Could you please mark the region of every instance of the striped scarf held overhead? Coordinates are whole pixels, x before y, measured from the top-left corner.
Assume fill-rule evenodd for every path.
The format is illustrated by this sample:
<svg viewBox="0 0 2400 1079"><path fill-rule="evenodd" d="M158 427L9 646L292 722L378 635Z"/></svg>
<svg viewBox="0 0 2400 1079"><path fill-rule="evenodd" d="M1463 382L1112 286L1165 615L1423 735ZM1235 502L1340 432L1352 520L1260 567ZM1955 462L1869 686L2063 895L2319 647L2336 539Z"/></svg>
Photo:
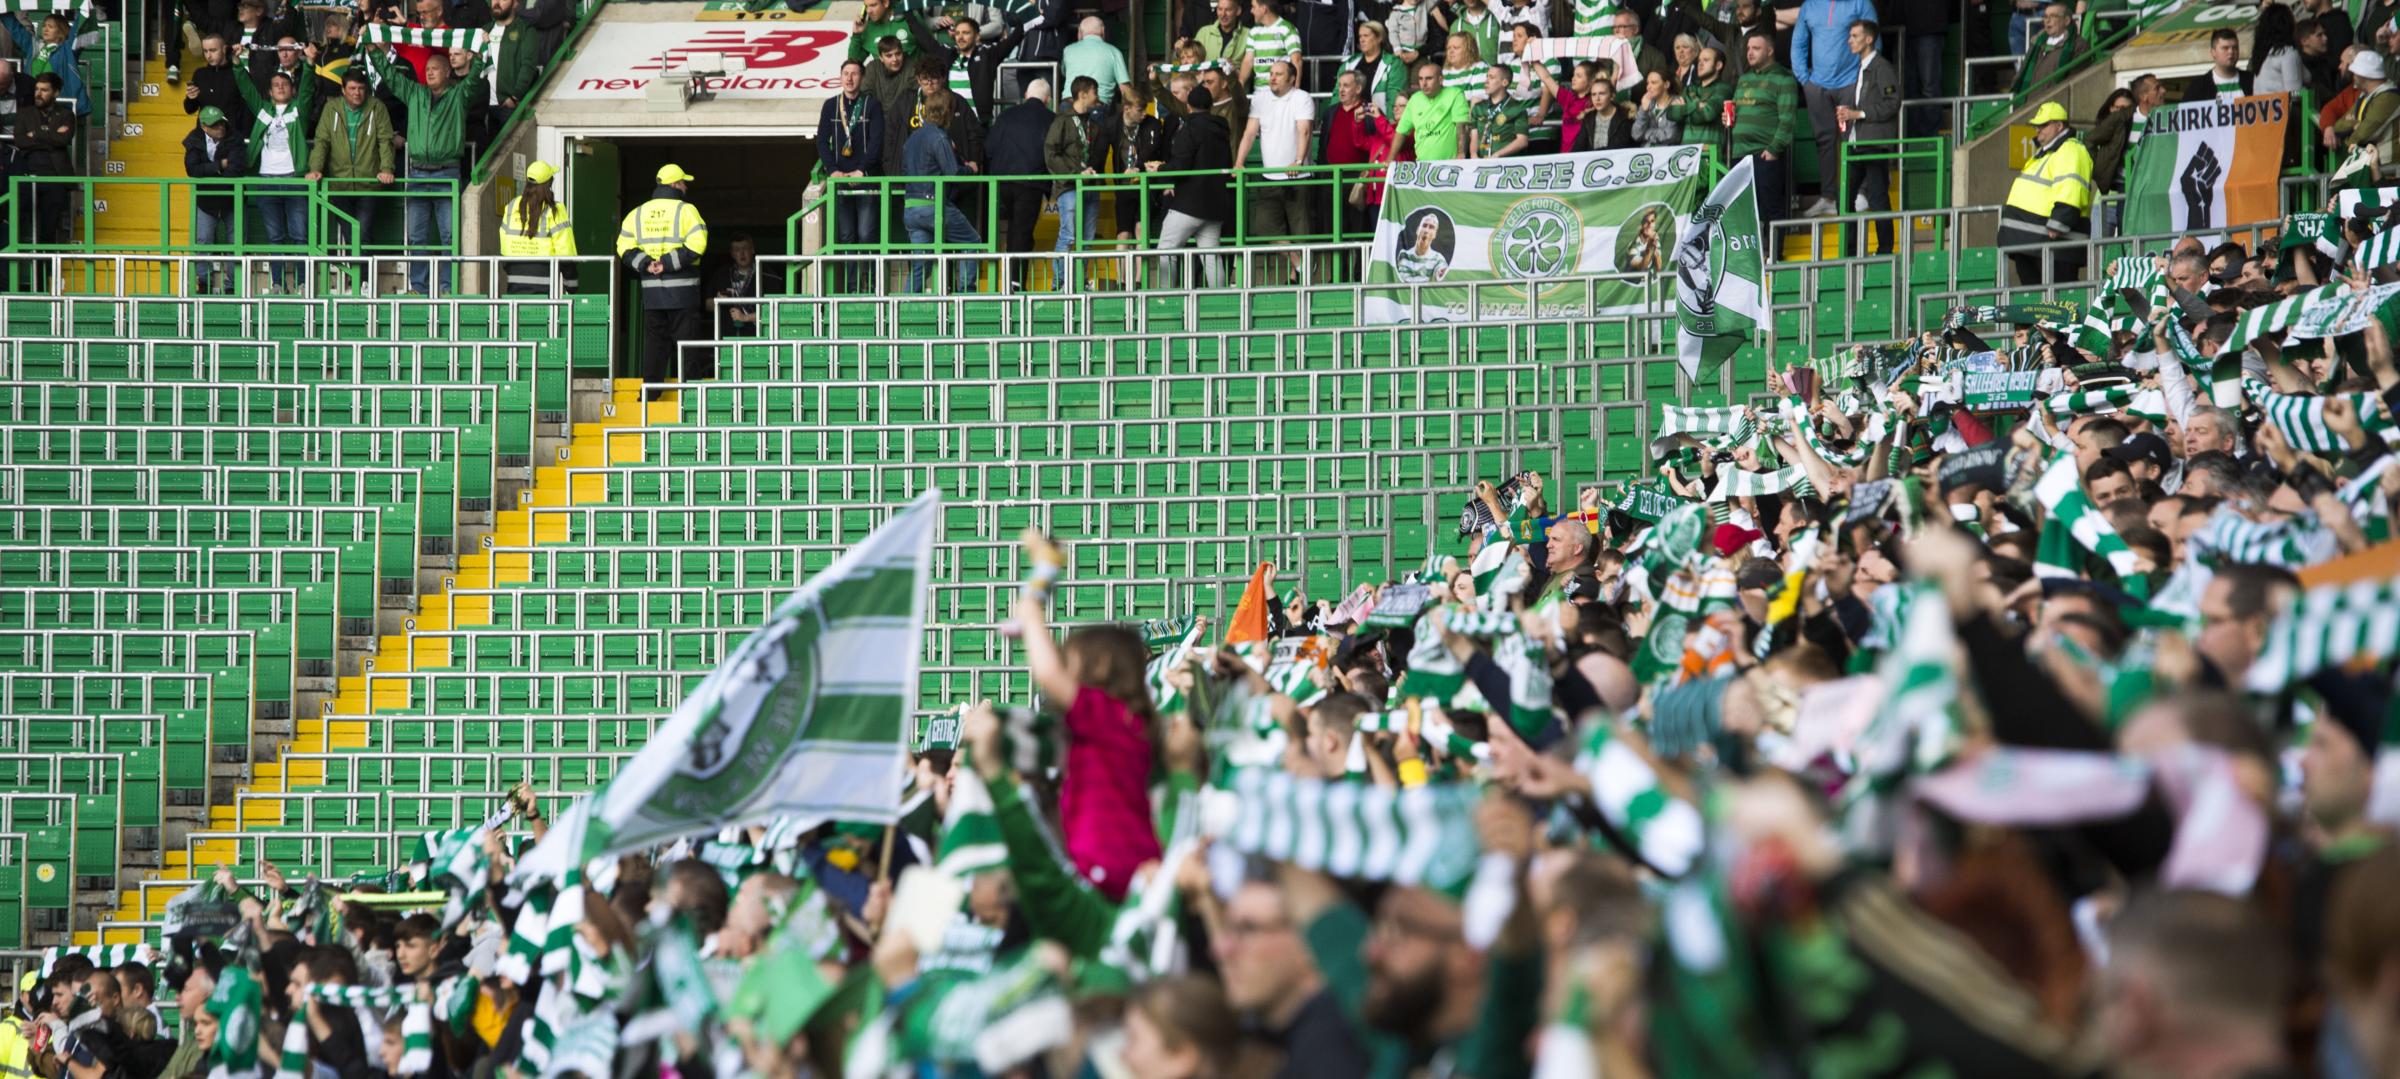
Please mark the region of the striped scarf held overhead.
<svg viewBox="0 0 2400 1079"><path fill-rule="evenodd" d="M1708 496L1709 502L1723 502L1729 499L1788 493L1794 497L1814 497L1816 493L1804 470L1796 465L1769 472L1757 472L1734 469L1719 469L1718 483Z"/></svg>
<svg viewBox="0 0 2400 1079"><path fill-rule="evenodd" d="M2290 519L2267 523L2251 521L2229 506L2220 506L2200 529L2187 540L2188 554L2216 565L2231 563L2265 564L2297 569L2331 558L2338 549L2338 542L2331 530L2322 526L2313 515L2305 513Z"/></svg>
<svg viewBox="0 0 2400 1079"><path fill-rule="evenodd" d="M2081 576L2072 544L2105 559L2119 576L2130 576L2138 572L2138 559L2081 487L2074 458L2070 453L2055 456L2034 488L2034 496L2046 510L2037 552L2037 576Z"/></svg>
<svg viewBox="0 0 2400 1079"><path fill-rule="evenodd" d="M285 1028L277 1070L281 1077L307 1077L314 1074L310 1065L309 1026L304 1015L295 1015Z"/></svg>
<svg viewBox="0 0 2400 1079"><path fill-rule="evenodd" d="M371 22L362 29L361 42L368 45L387 44L446 50L461 49L474 53L486 53L494 38L485 30L477 29L411 27Z"/></svg>
<svg viewBox="0 0 2400 1079"><path fill-rule="evenodd" d="M132 963L154 964L157 960L157 954L148 943L81 946L55 946L44 949L42 956L41 974L46 978L54 969L59 960L72 956L84 958L100 969L113 969Z"/></svg>
<svg viewBox="0 0 2400 1079"><path fill-rule="evenodd" d="M1437 746L1446 757L1482 762L1490 759L1491 751L1488 743L1466 737L1442 714L1417 709L1401 708L1360 714L1357 718L1356 730L1364 734L1398 733L1411 730L1411 712L1416 713L1414 737L1423 744Z"/></svg>
<svg viewBox="0 0 2400 1079"><path fill-rule="evenodd" d="M1956 712L1959 702L1958 643L1946 599L1937 584L1922 581L1885 586L1875 593L1896 592L1899 628L1876 670L1887 691L1881 707L1850 748L1851 777L1841 791L1842 827L1854 850L1890 851L1897 819L1892 815L1890 799L1907 776L1935 771L1948 763L1960 743Z"/></svg>
<svg viewBox="0 0 2400 1079"><path fill-rule="evenodd" d="M2325 669L2359 660L2388 658L2400 649L2400 579L2372 579L2321 585L2303 591L2272 623L2260 655L2246 674L2248 688L2255 693L2277 693Z"/></svg>
<svg viewBox="0 0 2400 1079"><path fill-rule="evenodd" d="M2166 399L2163 391L2126 386L2114 386L2101 389L2061 393L2047 399L2046 405L2053 413L2078 416L2124 414L2144 419L2156 424L2163 424L2166 419Z"/></svg>
<svg viewBox="0 0 2400 1079"><path fill-rule="evenodd" d="M2334 212L2337 217L2345 220L2355 217L2360 209L2383 209L2400 204L2400 187L2376 187L2372 188L2348 188L2341 191L2335 197Z"/></svg>
<svg viewBox="0 0 2400 1079"><path fill-rule="evenodd" d="M2239 316L2229 337L2221 347L2220 352L2237 352L2256 340L2279 339L2283 331L2294 323L2311 303L2322 303L2333 300L2346 286L2336 284L2325 286L2269 304L2248 310Z"/></svg>
<svg viewBox="0 0 2400 1079"><path fill-rule="evenodd" d="M2374 234L2361 243L2353 255L2358 270L2369 272L2400 261L2400 229L2393 229Z"/></svg>
<svg viewBox="0 0 2400 1079"><path fill-rule="evenodd" d="M1473 807L1482 795L1476 785L1439 783L1398 790L1358 781L1302 778L1274 769L1236 768L1225 788L1211 791L1205 811L1210 832L1233 849L1341 878L1452 891L1463 886L1473 874L1480 846L1473 820Z"/></svg>
<svg viewBox="0 0 2400 1079"><path fill-rule="evenodd" d="M0 13L12 16L22 14L44 15L57 14L68 17L76 23L92 19L98 14L92 0L0 0Z"/></svg>
<svg viewBox="0 0 2400 1079"><path fill-rule="evenodd" d="M1691 870L1705 849L1706 831L1701 812L1693 803L1670 794L1652 761L1621 736L1605 718L1591 722L1574 765L1590 784L1593 805L1627 854L1665 877L1680 877Z"/></svg>
<svg viewBox="0 0 2400 1079"><path fill-rule="evenodd" d="M2349 510L2370 543L2380 543L2392 537L2389 501L2384 495L2381 487L2383 476L2395 465L2395 459L2387 456L2374 467L2343 483L2337 488L2336 495Z"/></svg>
<svg viewBox="0 0 2400 1079"><path fill-rule="evenodd" d="M2326 396L2276 393L2260 380L2250 379L2244 382L2245 389L2271 424L2293 449L2309 453L2340 453L2359 448L2351 446L2331 429L2325 418ZM2395 431L2393 422L2383 411L2379 395L2372 393L2340 394L2352 402L2354 413L2368 430L2389 440Z"/></svg>
<svg viewBox="0 0 2400 1079"><path fill-rule="evenodd" d="M1680 434L1707 435L1728 435L1738 432L1748 421L1746 410L1740 406L1712 407L1689 407L1669 405L1663 407L1662 418L1656 437Z"/></svg>

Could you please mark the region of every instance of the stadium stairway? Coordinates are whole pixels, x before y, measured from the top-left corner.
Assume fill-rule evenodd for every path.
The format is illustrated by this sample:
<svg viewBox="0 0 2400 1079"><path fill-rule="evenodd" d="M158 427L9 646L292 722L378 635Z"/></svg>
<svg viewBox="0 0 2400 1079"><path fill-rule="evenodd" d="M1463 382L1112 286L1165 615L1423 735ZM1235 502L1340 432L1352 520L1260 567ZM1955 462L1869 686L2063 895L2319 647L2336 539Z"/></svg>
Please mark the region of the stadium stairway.
<svg viewBox="0 0 2400 1079"><path fill-rule="evenodd" d="M105 177L184 177L183 140L195 121L182 110L182 86L166 82L164 60L154 56L144 62L140 83L128 103L124 128L110 144L110 154L103 166ZM162 200L155 189L144 184L104 185L97 197L95 236L101 250L147 250L181 245L188 239L192 225L188 200Z"/></svg>

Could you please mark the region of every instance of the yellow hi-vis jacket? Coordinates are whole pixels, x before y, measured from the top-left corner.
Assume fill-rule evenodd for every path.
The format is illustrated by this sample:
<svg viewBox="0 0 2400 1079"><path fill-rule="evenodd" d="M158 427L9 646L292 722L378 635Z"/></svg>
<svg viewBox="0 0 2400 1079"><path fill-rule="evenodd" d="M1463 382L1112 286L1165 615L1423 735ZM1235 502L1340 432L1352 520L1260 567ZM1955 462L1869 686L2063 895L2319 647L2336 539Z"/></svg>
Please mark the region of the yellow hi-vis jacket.
<svg viewBox="0 0 2400 1079"><path fill-rule="evenodd" d="M1997 238L2000 246L2036 244L2052 241L2047 232L2055 230L2061 239L2079 238L2088 234L2088 215L2095 198L2093 159L2084 144L2069 131L2036 151L2011 186L2006 199Z"/></svg>
<svg viewBox="0 0 2400 1079"><path fill-rule="evenodd" d="M31 1066L31 1043L26 1020L12 1012L0 1020L0 1079L33 1079L34 1073Z"/></svg>
<svg viewBox="0 0 2400 1079"><path fill-rule="evenodd" d="M535 223L528 236L525 200L520 198L507 203L503 210L500 222L500 252L503 257L538 258L572 257L578 253L569 218L562 206L554 202L545 208L542 221Z"/></svg>
<svg viewBox="0 0 2400 1079"><path fill-rule="evenodd" d="M615 250L633 272L639 284L644 309L680 309L702 306L699 262L707 247L707 227L698 210L683 199L676 189L661 185L650 199L625 216ZM649 272L653 263L662 266L658 274Z"/></svg>

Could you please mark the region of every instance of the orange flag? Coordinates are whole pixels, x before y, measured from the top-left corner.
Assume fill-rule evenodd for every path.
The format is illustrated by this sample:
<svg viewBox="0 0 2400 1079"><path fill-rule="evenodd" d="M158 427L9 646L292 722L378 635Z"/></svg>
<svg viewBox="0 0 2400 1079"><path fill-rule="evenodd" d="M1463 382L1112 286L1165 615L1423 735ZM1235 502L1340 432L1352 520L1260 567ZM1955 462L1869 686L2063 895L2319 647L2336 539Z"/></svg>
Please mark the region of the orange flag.
<svg viewBox="0 0 2400 1079"><path fill-rule="evenodd" d="M1270 601L1272 564L1261 562L1255 571L1239 601L1236 610L1227 626L1224 643L1230 644L1267 639L1269 628L1268 605Z"/></svg>

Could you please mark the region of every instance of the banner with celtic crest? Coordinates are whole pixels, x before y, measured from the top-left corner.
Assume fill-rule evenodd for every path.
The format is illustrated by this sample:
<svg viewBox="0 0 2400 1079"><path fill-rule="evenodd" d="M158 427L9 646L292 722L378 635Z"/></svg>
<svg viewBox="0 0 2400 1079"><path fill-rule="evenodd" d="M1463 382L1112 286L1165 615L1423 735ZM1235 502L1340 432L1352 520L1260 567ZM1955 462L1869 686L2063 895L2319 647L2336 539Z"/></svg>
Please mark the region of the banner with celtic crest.
<svg viewBox="0 0 2400 1079"><path fill-rule="evenodd" d="M1368 263L1366 317L1377 322L1465 321L1470 319L1568 317L1656 309L1673 296L1668 256L1682 228L1684 209L1697 203L1704 165L1700 146L1682 146L1491 159L1399 163L1392 167Z"/></svg>

